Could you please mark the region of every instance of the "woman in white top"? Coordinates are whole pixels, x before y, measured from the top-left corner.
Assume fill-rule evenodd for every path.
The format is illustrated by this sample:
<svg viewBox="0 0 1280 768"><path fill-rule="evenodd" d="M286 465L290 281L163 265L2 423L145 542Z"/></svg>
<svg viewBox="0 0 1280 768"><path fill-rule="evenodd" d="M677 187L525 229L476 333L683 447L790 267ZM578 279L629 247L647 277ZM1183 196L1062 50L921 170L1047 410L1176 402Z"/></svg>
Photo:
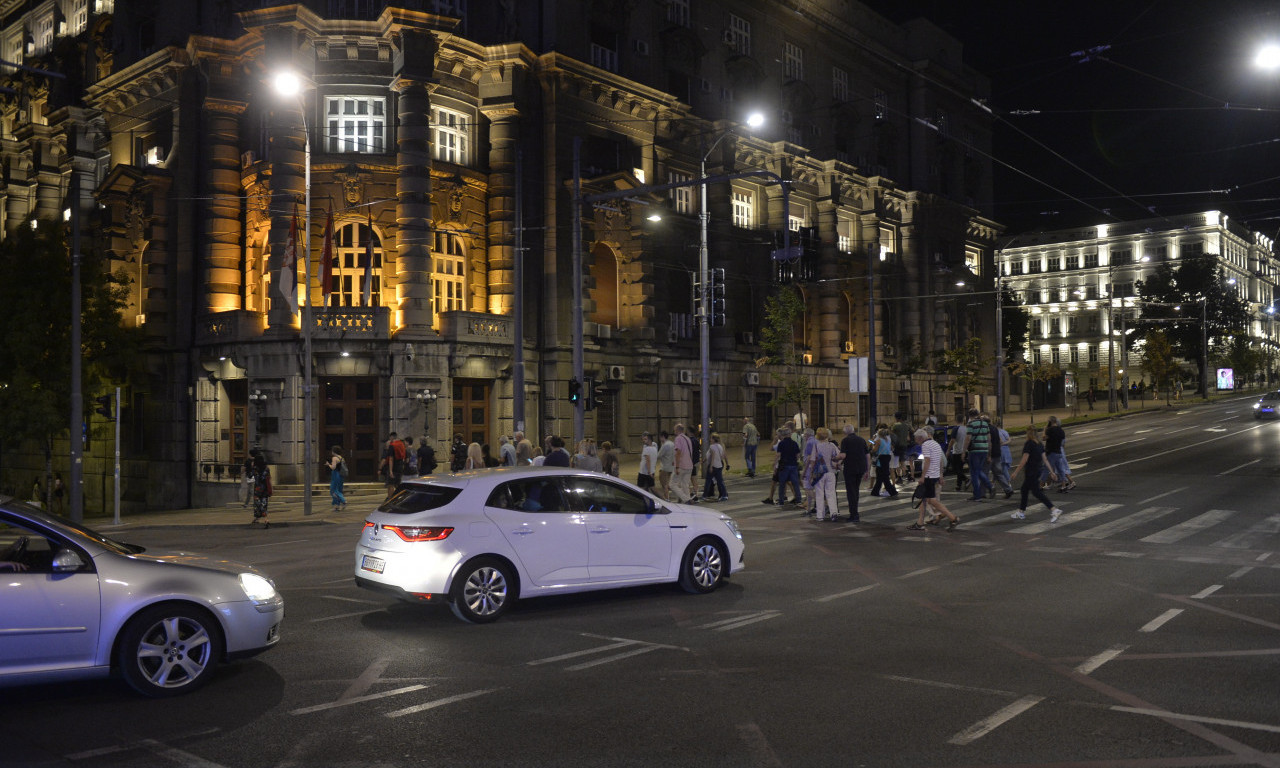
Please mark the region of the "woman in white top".
<svg viewBox="0 0 1280 768"><path fill-rule="evenodd" d="M728 498L723 478L723 472L727 464L723 447L721 443L719 434L713 432L710 437L711 442L707 449L703 458L703 466L705 478L703 496L708 501L712 499L713 482L718 492L718 500L727 502Z"/></svg>
<svg viewBox="0 0 1280 768"><path fill-rule="evenodd" d="M464 464L464 469L468 470L485 468L482 448L479 443L473 442L467 446L467 458Z"/></svg>
<svg viewBox="0 0 1280 768"><path fill-rule="evenodd" d="M654 445L652 435L646 432L642 436L643 446L640 458L640 465L638 474L637 485L643 489L653 491L655 487L655 478L658 462L658 448Z"/></svg>
<svg viewBox="0 0 1280 768"><path fill-rule="evenodd" d="M825 520L836 521L838 516L838 502L836 494L836 472L841 456L837 446L830 441L830 431L824 426L816 430L815 441L807 459L806 473L811 479L812 491L816 500L816 512L815 519L819 521Z"/></svg>

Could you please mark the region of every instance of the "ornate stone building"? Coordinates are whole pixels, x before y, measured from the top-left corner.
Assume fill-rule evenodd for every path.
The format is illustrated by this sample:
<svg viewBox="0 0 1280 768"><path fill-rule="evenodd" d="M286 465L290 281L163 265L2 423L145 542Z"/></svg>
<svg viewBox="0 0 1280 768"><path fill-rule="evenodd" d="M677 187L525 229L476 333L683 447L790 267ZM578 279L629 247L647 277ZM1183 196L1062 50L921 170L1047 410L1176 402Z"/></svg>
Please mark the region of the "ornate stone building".
<svg viewBox="0 0 1280 768"><path fill-rule="evenodd" d="M303 478L303 414L310 403L317 460L331 444L345 446L355 480L372 480L386 433L425 436L443 453L453 434L493 444L522 425L530 435L572 434L573 194L633 189L628 198L584 211L584 370L599 383L599 407L586 414L586 434L637 451L640 432L699 420L699 352L691 298L697 267L699 188L651 189L708 175L710 265L726 270L726 325L712 329L711 416L731 436L745 415L771 426L783 412L768 405L781 388L775 369L757 366L766 297L788 282L801 290L807 311L794 332L812 394L806 408L816 424L868 423L897 411L950 413L922 356L976 336L992 340L992 253L999 226L983 216L991 199L989 117L979 107L987 81L964 65L959 43L923 20L898 28L850 0L799 3L614 0L610 2L315 2L279 5L230 0L187 6L139 0L49 0L42 5L6 2L5 45L52 18L85 18L56 32L49 46L6 47L8 97L3 110L5 232L75 203L93 223L94 255L131 275L129 307L121 322L141 326L148 340L148 380L129 383L128 503L153 507L213 503L231 497L233 473L251 445L265 448L284 484ZM850 393L847 361L877 347L878 402ZM284 281L302 277L296 293L312 306L313 393L304 389L303 312L291 310ZM798 261L773 261L785 227L804 248ZM299 96L280 96L271 83L284 70L303 80ZM321 260L328 217L333 216L332 273L322 285ZM767 169L790 185L787 211L778 185L734 174ZM751 107L766 112L767 126L753 133L736 122ZM299 268L290 273L286 257L297 220ZM66 200L72 172L84 179L82 199ZM88 455L88 474L104 470L101 451ZM75 73L62 82L31 68Z"/></svg>

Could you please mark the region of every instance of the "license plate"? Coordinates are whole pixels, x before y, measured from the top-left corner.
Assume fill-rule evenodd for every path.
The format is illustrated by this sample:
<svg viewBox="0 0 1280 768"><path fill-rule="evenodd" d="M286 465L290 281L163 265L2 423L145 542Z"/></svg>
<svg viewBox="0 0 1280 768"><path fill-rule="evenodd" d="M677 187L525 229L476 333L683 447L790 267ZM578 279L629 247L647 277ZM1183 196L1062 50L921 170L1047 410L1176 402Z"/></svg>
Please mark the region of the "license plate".
<svg viewBox="0 0 1280 768"><path fill-rule="evenodd" d="M377 573L383 573L385 566L385 560L368 555L362 557L361 569Z"/></svg>

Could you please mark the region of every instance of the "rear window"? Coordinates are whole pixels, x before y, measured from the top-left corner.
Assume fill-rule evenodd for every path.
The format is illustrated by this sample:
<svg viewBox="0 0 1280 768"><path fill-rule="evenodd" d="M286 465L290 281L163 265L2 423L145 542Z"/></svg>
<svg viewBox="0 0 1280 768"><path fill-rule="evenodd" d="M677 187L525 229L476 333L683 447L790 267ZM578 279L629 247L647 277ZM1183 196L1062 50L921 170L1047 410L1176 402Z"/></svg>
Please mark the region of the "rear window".
<svg viewBox="0 0 1280 768"><path fill-rule="evenodd" d="M390 498L378 507L378 511L396 514L410 514L440 508L454 500L461 492L460 488L447 486L414 484L400 486Z"/></svg>

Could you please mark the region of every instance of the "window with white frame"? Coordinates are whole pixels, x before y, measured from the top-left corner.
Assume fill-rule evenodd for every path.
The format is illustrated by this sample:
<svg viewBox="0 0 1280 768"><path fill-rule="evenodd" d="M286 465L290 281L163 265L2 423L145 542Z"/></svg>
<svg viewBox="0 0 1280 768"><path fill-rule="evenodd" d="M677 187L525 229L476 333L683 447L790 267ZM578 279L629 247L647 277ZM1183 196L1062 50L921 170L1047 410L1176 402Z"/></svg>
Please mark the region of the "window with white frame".
<svg viewBox="0 0 1280 768"><path fill-rule="evenodd" d="M1067 269L1078 269L1080 265L1080 259L1078 253L1073 255L1067 255L1065 258Z"/></svg>
<svg viewBox="0 0 1280 768"><path fill-rule="evenodd" d="M793 232L799 232L805 225L805 217L802 215L797 215L793 213L788 218L788 229Z"/></svg>
<svg viewBox="0 0 1280 768"><path fill-rule="evenodd" d="M21 61L24 56L22 48L23 42L22 28L15 28L10 30L3 40L3 45L0 49L0 56L4 61L17 63ZM7 73L16 71L15 67L5 66L0 68L0 72Z"/></svg>
<svg viewBox="0 0 1280 768"><path fill-rule="evenodd" d="M330 296L330 307L350 307L363 305L365 272L372 237L373 264L370 268L370 305L380 306L382 266L382 250L380 240L374 231L363 223L348 223L336 228L334 234L334 257L331 271Z"/></svg>
<svg viewBox="0 0 1280 768"><path fill-rule="evenodd" d="M350 96L330 96L325 98L326 148L329 153L382 153L386 151L386 128L385 99L380 97Z"/></svg>
<svg viewBox="0 0 1280 768"><path fill-rule="evenodd" d="M465 285L465 252L462 237L453 232L437 230L435 236L432 277L434 301L433 306L433 327L439 330L439 316L442 312L466 310Z"/></svg>
<svg viewBox="0 0 1280 768"><path fill-rule="evenodd" d="M45 53L51 49L54 36L54 16L51 10L35 20L34 27L32 34L33 46L32 53L37 55Z"/></svg>
<svg viewBox="0 0 1280 768"><path fill-rule="evenodd" d="M832 67L832 98L836 103L848 101L849 95L848 74L844 69L837 67Z"/></svg>
<svg viewBox="0 0 1280 768"><path fill-rule="evenodd" d="M62 32L63 35L74 36L83 32L87 28L89 0L72 0Z"/></svg>
<svg viewBox="0 0 1280 768"><path fill-rule="evenodd" d="M751 193L734 191L732 195L732 221L734 226L750 229L754 227L754 202Z"/></svg>
<svg viewBox="0 0 1280 768"><path fill-rule="evenodd" d="M728 26L726 30L726 40L736 53L743 55L751 55L751 24L744 19L733 14L728 14Z"/></svg>
<svg viewBox="0 0 1280 768"><path fill-rule="evenodd" d="M1088 359L1089 363L1099 363L1099 348L1095 345L1089 345L1087 349L1088 353Z"/></svg>
<svg viewBox="0 0 1280 768"><path fill-rule="evenodd" d="M469 144L470 122L465 114L440 107L432 107L433 159L460 165L467 165L469 161Z"/></svg>
<svg viewBox="0 0 1280 768"><path fill-rule="evenodd" d="M853 251L853 222L846 219L841 219L837 221L837 249L839 252L850 253Z"/></svg>
<svg viewBox="0 0 1280 768"><path fill-rule="evenodd" d="M670 190L673 209L676 213L685 214L695 214L694 198L695 186L690 186L674 187ZM691 175L674 171L668 171L668 183L688 182L692 180Z"/></svg>
<svg viewBox="0 0 1280 768"><path fill-rule="evenodd" d="M667 0L666 18L669 23L684 27L690 27L690 0Z"/></svg>
<svg viewBox="0 0 1280 768"><path fill-rule="evenodd" d="M1099 258L1097 252L1085 254L1084 261L1085 268L1097 268L1099 265Z"/></svg>
<svg viewBox="0 0 1280 768"><path fill-rule="evenodd" d="M784 42L783 60L784 68L784 78L790 80L804 80L803 55L803 48L796 44L789 42Z"/></svg>

